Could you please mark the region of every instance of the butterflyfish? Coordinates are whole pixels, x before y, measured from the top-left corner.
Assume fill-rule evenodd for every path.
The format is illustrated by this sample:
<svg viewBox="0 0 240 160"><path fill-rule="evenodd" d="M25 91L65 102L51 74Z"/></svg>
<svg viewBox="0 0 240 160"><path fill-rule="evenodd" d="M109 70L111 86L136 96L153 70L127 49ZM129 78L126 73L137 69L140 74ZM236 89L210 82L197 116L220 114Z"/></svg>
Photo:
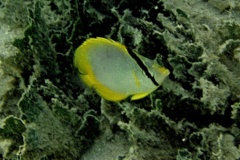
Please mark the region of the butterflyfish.
<svg viewBox="0 0 240 160"><path fill-rule="evenodd" d="M144 57L132 51L130 55L125 46L113 40L99 37L97 38L90 38L83 42L76 50L74 56L74 65L78 70L80 79L89 87L93 88L101 97L109 101L117 102L125 99L129 97L132 100L137 100L145 97L151 93L158 88L163 81L169 74L169 70L165 68L160 66L157 62Z"/></svg>

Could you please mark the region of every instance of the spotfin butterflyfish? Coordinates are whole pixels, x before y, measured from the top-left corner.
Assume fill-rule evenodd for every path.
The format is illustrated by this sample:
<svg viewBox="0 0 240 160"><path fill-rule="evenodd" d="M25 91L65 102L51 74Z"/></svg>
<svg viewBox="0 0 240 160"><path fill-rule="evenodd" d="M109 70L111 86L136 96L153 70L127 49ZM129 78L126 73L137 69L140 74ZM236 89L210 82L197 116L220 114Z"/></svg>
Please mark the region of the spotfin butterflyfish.
<svg viewBox="0 0 240 160"><path fill-rule="evenodd" d="M78 70L80 79L89 87L93 88L101 97L109 101L117 102L127 98L128 96L132 100L140 99L145 97L151 93L158 88L163 81L169 74L169 70L165 68L160 66L157 62L144 57L134 52L129 53L125 46L113 40L99 37L97 38L90 38L83 42L76 50L74 56L74 65Z"/></svg>

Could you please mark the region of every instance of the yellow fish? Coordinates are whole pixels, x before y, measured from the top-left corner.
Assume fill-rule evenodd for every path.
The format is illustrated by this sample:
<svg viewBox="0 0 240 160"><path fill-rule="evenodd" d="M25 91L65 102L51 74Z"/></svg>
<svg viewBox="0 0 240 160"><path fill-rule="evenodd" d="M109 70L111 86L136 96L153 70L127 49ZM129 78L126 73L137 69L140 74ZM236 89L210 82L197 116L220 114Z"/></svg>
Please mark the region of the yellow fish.
<svg viewBox="0 0 240 160"><path fill-rule="evenodd" d="M129 53L125 46L119 43L109 39L103 38L97 37L99 38L89 38L80 46L77 49L74 56L74 66L78 69L80 78L87 86L92 88L103 98L107 100L116 102L131 97L131 100L135 100L143 98L151 93L159 87L162 82L169 74L169 70L165 68L160 66L157 62L146 58L136 53L132 52Z"/></svg>

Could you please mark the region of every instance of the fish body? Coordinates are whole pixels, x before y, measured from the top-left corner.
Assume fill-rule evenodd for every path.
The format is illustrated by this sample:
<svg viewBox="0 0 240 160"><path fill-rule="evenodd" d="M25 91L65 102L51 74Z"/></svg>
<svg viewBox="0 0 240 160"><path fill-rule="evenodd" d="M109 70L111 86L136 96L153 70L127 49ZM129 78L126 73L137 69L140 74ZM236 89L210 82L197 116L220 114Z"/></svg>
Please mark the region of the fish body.
<svg viewBox="0 0 240 160"><path fill-rule="evenodd" d="M135 56L131 56L125 46L115 41L108 39L99 37L97 38L89 38L80 46L77 49L74 56L74 66L78 69L80 78L87 86L92 88L102 97L107 100L116 102L131 97L131 100L135 100L140 99L146 96L151 93L158 88L164 79L169 75L169 71L165 68L160 66L157 62L146 58L135 53L134 52ZM141 64L140 66L139 61Z"/></svg>

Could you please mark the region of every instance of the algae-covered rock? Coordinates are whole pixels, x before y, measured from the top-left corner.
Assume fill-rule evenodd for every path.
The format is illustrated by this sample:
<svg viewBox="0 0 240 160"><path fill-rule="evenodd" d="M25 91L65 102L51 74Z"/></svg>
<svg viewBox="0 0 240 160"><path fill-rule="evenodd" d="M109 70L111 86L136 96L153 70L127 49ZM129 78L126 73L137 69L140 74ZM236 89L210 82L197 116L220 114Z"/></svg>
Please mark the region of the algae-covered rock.
<svg viewBox="0 0 240 160"><path fill-rule="evenodd" d="M52 41L51 33L54 29L48 28L55 20L44 21L46 15L42 14L44 11L44 4L36 1L32 9L28 8L29 20L29 24L25 30L23 38L15 39L12 44L18 49L17 55L2 59L2 69L4 73L9 80L1 81L6 83L8 82L10 87L3 92L2 89L1 116L4 125L1 126L1 157L8 159L40 159L52 157L54 159L79 159L84 152L93 141L93 138L98 135L98 121L96 111L93 112L88 102L83 98L74 92L75 88L81 91L80 86L74 77L75 73L72 67L72 58L63 58L68 56L63 54L59 55ZM9 121L10 116L14 116L17 121L12 125ZM68 63L69 67L62 65ZM70 75L70 78L64 74ZM65 59L64 63L61 59ZM70 72L64 70L69 70Z"/></svg>
<svg viewBox="0 0 240 160"><path fill-rule="evenodd" d="M104 0L100 1L78 0L46 0L20 1L1 0L0 5L0 116L0 159L56 159L111 160L115 159L128 160L159 160L163 159L172 160L205 159L216 160L223 159L234 160L240 158L239 144L240 140L239 127L240 118L239 114L240 92L240 2L233 0L227 0L223 2L215 0L160 0L120 1ZM127 100L117 103L111 103L103 100L93 91L82 84L73 65L73 56L76 48L89 37L101 37L110 38L127 46L128 50L133 50L146 57L157 60L159 64L170 70L170 75L159 89L146 98L134 102Z"/></svg>
<svg viewBox="0 0 240 160"><path fill-rule="evenodd" d="M0 139L1 153L3 153L3 157L11 157L11 155L17 155L18 147L21 147L19 146L23 145L23 140L22 133L26 131L26 128L22 120L18 118L13 116L10 116L6 118L1 123L0 135Z"/></svg>

